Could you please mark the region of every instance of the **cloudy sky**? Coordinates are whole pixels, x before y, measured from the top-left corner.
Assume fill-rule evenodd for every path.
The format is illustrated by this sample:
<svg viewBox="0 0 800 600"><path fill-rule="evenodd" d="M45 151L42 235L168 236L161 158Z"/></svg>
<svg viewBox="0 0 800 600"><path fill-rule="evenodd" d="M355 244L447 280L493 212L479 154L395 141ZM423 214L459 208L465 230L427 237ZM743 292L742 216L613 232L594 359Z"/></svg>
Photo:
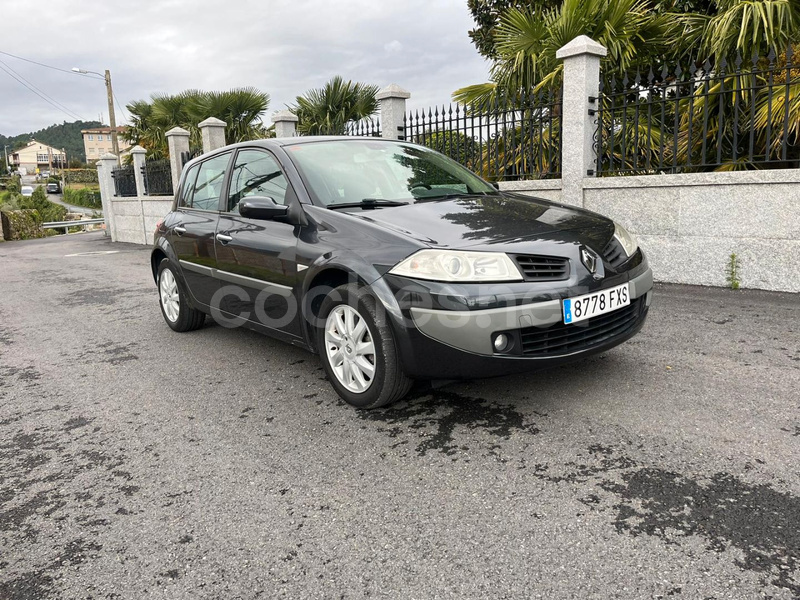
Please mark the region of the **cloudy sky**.
<svg viewBox="0 0 800 600"><path fill-rule="evenodd" d="M461 86L486 81L488 66L473 47L466 32L473 26L465 0L263 0L125 1L46 0L33 11L26 2L3 1L3 33L0 37L0 51L70 71L73 66L100 72L111 70L114 92L121 105L159 92L174 93L189 88L219 90L251 85L271 95L270 115L310 88L320 87L334 75L382 86L395 82L411 92L410 109L448 102L451 92ZM104 81L46 68L0 53L0 134L15 135L80 117L85 120L108 119ZM34 94L8 74L8 70L67 109L68 114ZM118 124L126 118L116 109Z"/></svg>

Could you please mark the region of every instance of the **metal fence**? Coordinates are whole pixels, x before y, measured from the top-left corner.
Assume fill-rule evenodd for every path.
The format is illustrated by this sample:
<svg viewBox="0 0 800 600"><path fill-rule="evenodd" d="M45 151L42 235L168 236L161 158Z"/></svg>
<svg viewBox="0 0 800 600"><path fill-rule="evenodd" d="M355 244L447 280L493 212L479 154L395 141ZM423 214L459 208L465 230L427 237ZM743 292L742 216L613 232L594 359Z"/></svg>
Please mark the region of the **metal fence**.
<svg viewBox="0 0 800 600"><path fill-rule="evenodd" d="M126 166L119 166L112 169L112 175L115 190L114 195L118 197L133 197L137 195L137 192L133 164Z"/></svg>
<svg viewBox="0 0 800 600"><path fill-rule="evenodd" d="M181 167L185 166L189 161L199 156L203 153L201 149L196 149L194 150L181 152L180 157L181 163Z"/></svg>
<svg viewBox="0 0 800 600"><path fill-rule="evenodd" d="M487 106L452 105L407 114L404 122L406 139L422 144L445 154L488 179L496 181L528 179L559 178L561 171L561 91L551 89L534 94L522 93L512 97L499 98Z"/></svg>
<svg viewBox="0 0 800 600"><path fill-rule="evenodd" d="M345 135L354 136L381 137L381 124L378 118L367 118L357 121L350 121L345 126Z"/></svg>
<svg viewBox="0 0 800 600"><path fill-rule="evenodd" d="M152 196L166 195L169 196L173 194L173 188L171 168L169 159L156 160L146 161L142 168L142 172L144 177L145 193Z"/></svg>
<svg viewBox="0 0 800 600"><path fill-rule="evenodd" d="M739 55L732 61L690 60L684 63L618 78L614 74L602 80L597 105L597 172L601 175L616 175L800 167L800 66L790 46L780 54L772 50L766 57L754 56L746 60Z"/></svg>

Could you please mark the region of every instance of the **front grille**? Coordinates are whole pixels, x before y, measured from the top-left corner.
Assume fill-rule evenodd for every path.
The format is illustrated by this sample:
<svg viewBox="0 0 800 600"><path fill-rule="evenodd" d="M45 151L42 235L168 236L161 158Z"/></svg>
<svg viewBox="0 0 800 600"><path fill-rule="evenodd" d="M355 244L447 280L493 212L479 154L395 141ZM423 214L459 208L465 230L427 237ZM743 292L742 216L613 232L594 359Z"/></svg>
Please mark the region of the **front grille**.
<svg viewBox="0 0 800 600"><path fill-rule="evenodd" d="M569 261L565 258L544 256L528 255L515 255L514 258L523 274L525 281L549 281L564 280L568 278L569 274Z"/></svg>
<svg viewBox="0 0 800 600"><path fill-rule="evenodd" d="M530 356L557 356L590 349L617 337L627 334L634 328L643 312L643 298L638 298L626 307L604 315L597 316L576 324L566 324L560 323L547 328L528 327L520 330L523 354Z"/></svg>
<svg viewBox="0 0 800 600"><path fill-rule="evenodd" d="M622 246L615 236L612 238L602 251L603 258L607 264L616 269L626 262L628 258Z"/></svg>

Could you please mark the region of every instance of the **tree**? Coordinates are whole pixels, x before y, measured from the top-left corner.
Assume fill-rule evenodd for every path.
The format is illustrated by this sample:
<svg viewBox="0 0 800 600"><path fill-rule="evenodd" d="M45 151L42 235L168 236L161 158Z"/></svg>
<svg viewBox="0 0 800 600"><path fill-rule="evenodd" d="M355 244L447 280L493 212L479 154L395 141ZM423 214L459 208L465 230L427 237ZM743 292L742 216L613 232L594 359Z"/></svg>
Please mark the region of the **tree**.
<svg viewBox="0 0 800 600"><path fill-rule="evenodd" d="M32 138L58 149L64 148L68 159L78 158L81 162L85 160L85 151L81 130L95 128L101 125L98 121L76 121L71 123L55 124L39 130L10 137L0 135L0 153L2 153L3 145L9 145L9 152L25 146Z"/></svg>
<svg viewBox="0 0 800 600"><path fill-rule="evenodd" d="M539 13L552 9L556 9L562 4L561 0L468 0L468 6L477 27L467 32L480 54L489 59L498 59L494 33L500 22L502 14L513 8ZM656 13L689 13L714 14L716 10L715 0L652 0L650 9Z"/></svg>
<svg viewBox="0 0 800 600"><path fill-rule="evenodd" d="M499 23L500 18L503 13L512 8L521 9L526 9L537 12L556 7L560 4L561 0L468 0L468 7L477 26L467 33L480 54L489 59L496 59L498 55L495 45L494 32Z"/></svg>
<svg viewBox="0 0 800 600"><path fill-rule="evenodd" d="M789 42L796 42L800 37L800 3L796 0L716 0L717 10L710 14L700 13L685 13L677 16L679 25L672 40L674 49L679 49L684 54L699 49L703 57L718 60L725 56L729 58L738 52L747 59L754 54L765 55L773 48L784 50Z"/></svg>
<svg viewBox="0 0 800 600"><path fill-rule="evenodd" d="M124 135L125 139L146 149L148 158L168 158L166 132L177 126L187 129L190 133L190 147L198 150L201 146L200 130L197 125L210 116L226 122L225 138L227 144L266 137L266 132L262 119L269 106L269 95L251 87L222 91L207 92L196 90L187 90L176 95L153 94L150 101L140 100L126 105L131 117L129 129Z"/></svg>
<svg viewBox="0 0 800 600"><path fill-rule="evenodd" d="M378 110L378 103L375 97L379 86L343 80L341 76L335 76L322 88L309 90L302 96L296 97L296 104L288 108L298 117L297 131L304 135L341 135L345 133L347 122L357 121L371 116Z"/></svg>
<svg viewBox="0 0 800 600"><path fill-rule="evenodd" d="M542 11L512 8L502 14L494 35L497 58L491 68L491 82L461 88L452 95L460 103L486 105L500 95L513 95L523 91L537 92L544 87L560 84L562 65L556 58L556 51L579 35L586 35L598 41L608 49L607 64L620 71L627 71L637 64L644 64L668 52L677 26L675 18L651 11L648 0L564 0L560 7Z"/></svg>

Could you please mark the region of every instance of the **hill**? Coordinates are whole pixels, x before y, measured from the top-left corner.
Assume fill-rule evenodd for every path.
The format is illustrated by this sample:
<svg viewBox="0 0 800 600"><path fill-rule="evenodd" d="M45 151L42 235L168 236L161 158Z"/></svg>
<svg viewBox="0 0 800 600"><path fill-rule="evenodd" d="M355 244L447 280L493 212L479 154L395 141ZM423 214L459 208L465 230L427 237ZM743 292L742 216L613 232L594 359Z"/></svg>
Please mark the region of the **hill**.
<svg viewBox="0 0 800 600"><path fill-rule="evenodd" d="M34 132L21 134L11 137L0 135L0 152L3 145L7 144L9 152L13 149L23 146L32 139L39 141L59 149L65 148L68 160L78 159L82 162L86 161L81 130L101 126L98 121L76 121L71 123L55 124L43 129Z"/></svg>

